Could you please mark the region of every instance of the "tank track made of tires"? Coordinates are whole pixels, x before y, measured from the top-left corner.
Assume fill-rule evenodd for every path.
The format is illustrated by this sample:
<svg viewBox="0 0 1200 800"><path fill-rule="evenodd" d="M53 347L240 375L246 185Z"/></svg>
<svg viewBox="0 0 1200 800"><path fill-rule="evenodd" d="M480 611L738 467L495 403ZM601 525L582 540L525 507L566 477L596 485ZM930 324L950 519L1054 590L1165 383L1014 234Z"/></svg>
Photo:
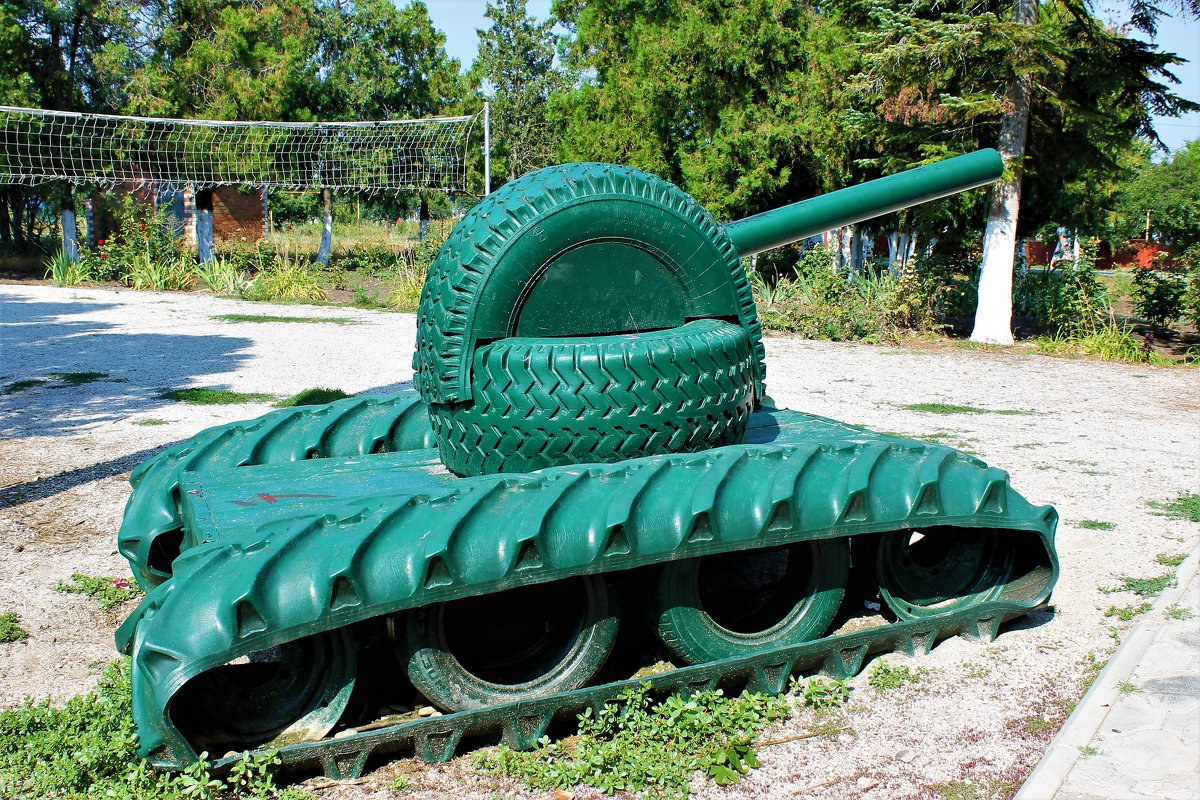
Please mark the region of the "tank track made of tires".
<svg viewBox="0 0 1200 800"><path fill-rule="evenodd" d="M220 429L232 444L218 451L211 431L159 455L140 470L130 508L147 509L146 520L176 519L186 533L170 578L153 589L117 633L118 648L132 656L134 711L143 755L161 767L182 768L204 751L218 753L260 748L277 749L285 764L343 778L359 773L371 756L409 749L428 761L451 758L463 737L492 736L518 748L532 746L558 714L601 705L642 681L663 692L689 692L723 683L778 693L792 673L821 670L841 678L857 673L867 655L891 649L920 654L946 635L995 636L1000 624L1047 603L1059 569L1053 543L1057 515L1050 506L1032 506L1009 486L1006 474L952 448L876 433L804 413L766 408L753 414L744 442L695 453L651 456L616 463L551 467L539 472L458 478L443 469L435 448L401 436L411 447L380 452L381 433L401 408L419 417L420 402L413 394L300 409L289 429L280 428L281 412ZM558 586L569 580L601 580L612 592L634 592L684 560L743 550L823 542L855 547L850 580L881 585L880 601L898 621L864 630L702 663L634 681L611 675L597 685L425 718L395 718L377 711L416 696L403 677L406 621L469 598ZM314 428L351 410L373 421L311 460ZM929 571L948 559L963 563L948 577ZM933 546L937 559L917 552L914 538ZM243 681L223 675L236 669L259 671ZM288 697L285 709L266 708L266 699ZM129 548L135 572L146 548ZM203 461L188 461L188 453L210 453ZM627 613L621 629L638 628Z"/></svg>

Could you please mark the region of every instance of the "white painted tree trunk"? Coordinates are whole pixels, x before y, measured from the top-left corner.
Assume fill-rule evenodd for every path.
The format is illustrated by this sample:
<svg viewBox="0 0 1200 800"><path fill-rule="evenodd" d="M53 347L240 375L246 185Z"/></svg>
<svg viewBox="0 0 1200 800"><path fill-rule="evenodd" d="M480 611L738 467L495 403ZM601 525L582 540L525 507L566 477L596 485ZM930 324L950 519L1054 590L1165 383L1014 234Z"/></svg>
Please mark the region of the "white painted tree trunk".
<svg viewBox="0 0 1200 800"><path fill-rule="evenodd" d="M332 228L333 224L332 203L332 191L326 187L322 192L323 205L322 218L322 231L317 261L323 265L328 266L330 258L332 245Z"/></svg>
<svg viewBox="0 0 1200 800"><path fill-rule="evenodd" d="M74 205L74 198L72 193L64 203L61 210L62 247L65 257L72 262L77 262L79 257L77 223Z"/></svg>
<svg viewBox="0 0 1200 800"><path fill-rule="evenodd" d="M196 191L195 230L198 260L203 264L212 261L214 257L214 234L212 189L207 189Z"/></svg>
<svg viewBox="0 0 1200 800"><path fill-rule="evenodd" d="M983 242L983 256L974 329L970 337L972 341L1011 345L1012 288L1017 226L1020 202L1022 168L1020 161L1024 154L1030 109L1030 86L1027 78L1019 76L1010 81L1006 98L1006 113L1002 120L997 148L1012 173L1012 177L993 186ZM1037 14L1037 0L1017 0L1014 6L1014 21L1020 24L1034 25Z"/></svg>

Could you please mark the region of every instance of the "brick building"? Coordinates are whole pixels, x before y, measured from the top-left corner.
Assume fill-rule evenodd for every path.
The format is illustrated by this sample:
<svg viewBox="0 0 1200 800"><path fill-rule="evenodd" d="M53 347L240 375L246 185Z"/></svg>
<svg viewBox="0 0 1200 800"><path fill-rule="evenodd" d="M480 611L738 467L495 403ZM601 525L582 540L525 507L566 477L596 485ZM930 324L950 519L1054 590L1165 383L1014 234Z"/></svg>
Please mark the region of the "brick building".
<svg viewBox="0 0 1200 800"><path fill-rule="evenodd" d="M95 194L86 203L88 244L92 246L109 235L116 225L111 210L113 199L118 201L122 195L131 194L140 202L151 204L159 211L171 214L179 222L182 238L190 245L196 245L197 210L208 206L211 210L214 240L259 239L269 234L269 208L265 188L250 191L230 186L196 190L189 187L175 191L156 191L149 187L124 184L114 188L105 198Z"/></svg>

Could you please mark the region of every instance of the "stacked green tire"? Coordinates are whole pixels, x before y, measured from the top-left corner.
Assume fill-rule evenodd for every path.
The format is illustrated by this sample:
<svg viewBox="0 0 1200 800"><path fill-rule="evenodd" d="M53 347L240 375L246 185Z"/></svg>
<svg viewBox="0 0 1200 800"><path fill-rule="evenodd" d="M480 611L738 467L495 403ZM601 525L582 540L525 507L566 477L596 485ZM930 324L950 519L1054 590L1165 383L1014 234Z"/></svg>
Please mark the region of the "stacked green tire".
<svg viewBox="0 0 1200 800"><path fill-rule="evenodd" d="M663 453L698 451L740 442L764 390L765 370L761 333L749 284L733 244L710 214L678 188L646 172L610 164L588 163L551 167L525 176L488 197L457 225L432 266L419 306L415 384L427 404L443 463L460 476L524 471L566 464L610 462Z"/></svg>

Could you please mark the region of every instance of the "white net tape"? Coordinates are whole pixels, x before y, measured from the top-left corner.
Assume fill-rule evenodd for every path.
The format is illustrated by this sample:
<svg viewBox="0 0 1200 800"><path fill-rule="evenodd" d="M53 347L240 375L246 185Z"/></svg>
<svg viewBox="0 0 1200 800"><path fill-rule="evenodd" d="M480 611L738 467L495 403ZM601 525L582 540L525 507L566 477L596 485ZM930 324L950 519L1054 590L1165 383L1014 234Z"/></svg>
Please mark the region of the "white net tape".
<svg viewBox="0 0 1200 800"><path fill-rule="evenodd" d="M0 106L0 184L35 185L52 181L109 186L122 184L153 185L162 189L226 185L345 189L371 192L410 189L466 190L467 150L474 116L444 117L415 120L338 123L294 123L178 120L74 113Z"/></svg>

